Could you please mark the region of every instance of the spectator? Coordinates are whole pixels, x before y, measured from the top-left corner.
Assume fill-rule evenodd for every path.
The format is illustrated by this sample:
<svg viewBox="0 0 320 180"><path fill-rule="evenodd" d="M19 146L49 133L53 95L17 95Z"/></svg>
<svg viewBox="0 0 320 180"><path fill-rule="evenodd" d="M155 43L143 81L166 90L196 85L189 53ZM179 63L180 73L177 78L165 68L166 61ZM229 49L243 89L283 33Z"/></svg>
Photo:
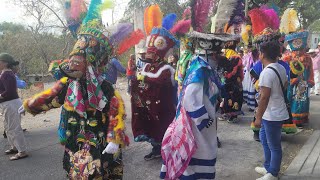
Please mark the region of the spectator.
<svg viewBox="0 0 320 180"><path fill-rule="evenodd" d="M130 58L128 62L127 71L128 87L127 92L128 94L131 93L131 85L130 81L135 77L136 69L135 60L135 56L136 55L132 54L131 53Z"/></svg>
<svg viewBox="0 0 320 180"><path fill-rule="evenodd" d="M312 59L313 64L313 68L314 74L315 85L312 89L312 93L313 92L317 95L319 95L320 93L320 54L319 49L315 49L314 51L314 49L310 52L311 51L307 52L312 54L310 54ZM320 43L319 46L320 48Z"/></svg>
<svg viewBox="0 0 320 180"><path fill-rule="evenodd" d="M20 79L19 78L17 74L19 70L19 61L15 61L15 63L13 65L12 70L15 75L17 84L17 88L22 89L24 89L27 85L28 84L24 81ZM8 138L7 137L5 130L3 134L4 138ZM26 131L26 129L23 129L23 131Z"/></svg>
<svg viewBox="0 0 320 180"><path fill-rule="evenodd" d="M138 53L139 55L136 66L137 67L137 71L141 71L145 64L146 64L145 60L146 50L143 48L141 48Z"/></svg>
<svg viewBox="0 0 320 180"><path fill-rule="evenodd" d="M278 179L282 158L281 135L282 125L285 120L289 119L289 115L286 107L285 98L283 90L288 83L288 81L285 68L276 61L280 54L280 47L278 43L268 42L260 46L260 58L265 68L262 72L259 78L259 91L258 106L256 114L256 119L254 123L257 128L261 126L260 133L260 138L264 151L265 162L264 163L264 167L256 167L255 171L260 174L265 175L257 180L274 180Z"/></svg>
<svg viewBox="0 0 320 180"><path fill-rule="evenodd" d="M17 90L17 85L14 72L13 73L12 68L16 62L14 60L12 56L6 53L2 53L0 56L0 69L1 73L0 80L0 107L3 113L4 121L4 127L10 147L10 149L5 151L5 154L16 154L9 159L11 160L16 160L24 158L28 156L26 152L26 143L22 128L21 127L21 116L18 112L18 109L22 104L21 100L18 95Z"/></svg>
<svg viewBox="0 0 320 180"><path fill-rule="evenodd" d="M177 62L179 58L177 54L172 54L174 55L170 55L168 59L168 64L171 65L175 70L177 66Z"/></svg>
<svg viewBox="0 0 320 180"><path fill-rule="evenodd" d="M121 64L117 58L118 57L113 57L108 63L106 66L106 68L103 74L102 73L102 78L114 85L115 85L117 81L117 76L119 71L121 74L125 74L126 72L126 70Z"/></svg>

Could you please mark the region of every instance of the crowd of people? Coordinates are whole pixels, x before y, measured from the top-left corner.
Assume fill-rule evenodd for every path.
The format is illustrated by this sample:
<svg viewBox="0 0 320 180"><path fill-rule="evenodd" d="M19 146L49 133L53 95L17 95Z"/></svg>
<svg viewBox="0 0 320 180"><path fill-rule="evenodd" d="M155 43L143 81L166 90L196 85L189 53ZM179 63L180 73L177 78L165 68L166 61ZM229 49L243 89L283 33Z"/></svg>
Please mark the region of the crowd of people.
<svg viewBox="0 0 320 180"><path fill-rule="evenodd" d="M16 77L13 71L16 62L10 54L0 54L0 105L4 119L6 133L11 147L5 154L16 154L9 159L16 160L27 157L25 140L21 126L21 114L28 112L34 115L56 108L62 108L58 132L60 143L64 146L63 165L70 179L123 179L122 149L130 143L125 133L125 113L124 102L115 87L118 73L127 74L128 84L127 93L130 97L132 116L132 129L135 142L149 142L153 149L143 158L147 161L161 157L163 161L159 178L166 179L215 179L216 173L215 168L218 148L221 143L217 135L217 120L237 123L246 107L255 114L251 126L254 133L254 139L261 142L263 148L265 161L262 167L256 167L255 171L263 176L257 180L273 180L278 178L282 158L281 133L297 133L297 127L302 128L309 121L310 93L320 94L320 42L317 50L313 49L307 50L308 32L296 28L281 26L277 13L271 8L257 8L249 11L252 29L252 41L244 32L241 39L238 29L243 22L231 21L222 30L219 24L209 33L204 31L206 23L197 20L196 14L197 8L186 9L181 20L175 23L177 16L170 14L163 18L159 5L152 5L145 10L145 33L147 37L136 36L140 31L134 31L130 36L122 38L116 31L109 37L98 23L99 17L95 11L99 6L93 1L77 33L77 42L67 60L52 62L49 70L57 81L53 87L26 100L22 103L17 93ZM138 43L138 40L146 39L146 48L138 49L138 59L134 54L130 55L126 68L117 60L120 54ZM294 14L292 8L283 12Z"/></svg>

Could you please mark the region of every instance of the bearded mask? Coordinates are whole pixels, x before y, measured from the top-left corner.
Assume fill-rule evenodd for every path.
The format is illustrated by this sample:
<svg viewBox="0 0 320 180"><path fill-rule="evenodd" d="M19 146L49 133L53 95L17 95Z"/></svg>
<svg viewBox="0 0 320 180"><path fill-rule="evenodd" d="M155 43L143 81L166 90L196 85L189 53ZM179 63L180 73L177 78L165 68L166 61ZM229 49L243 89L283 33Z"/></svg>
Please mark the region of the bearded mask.
<svg viewBox="0 0 320 180"><path fill-rule="evenodd" d="M179 47L179 42L170 32L163 28L154 28L149 36L148 36L146 44L147 50L146 56L146 60L149 62L155 62L164 59L174 47Z"/></svg>

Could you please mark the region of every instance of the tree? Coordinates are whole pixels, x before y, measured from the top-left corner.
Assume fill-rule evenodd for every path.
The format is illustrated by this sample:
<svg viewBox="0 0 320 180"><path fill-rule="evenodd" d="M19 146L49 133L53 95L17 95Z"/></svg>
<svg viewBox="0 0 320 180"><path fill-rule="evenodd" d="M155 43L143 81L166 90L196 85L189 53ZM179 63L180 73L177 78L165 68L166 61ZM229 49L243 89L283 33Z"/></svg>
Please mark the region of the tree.
<svg viewBox="0 0 320 180"><path fill-rule="evenodd" d="M183 13L185 8L189 5L190 0L171 0L173 1L165 0L130 0L130 2L128 4L125 16L125 19L132 17L132 9L139 8L143 8L153 4L158 4L164 14L165 15L170 13L174 13L178 15L178 17L181 17Z"/></svg>

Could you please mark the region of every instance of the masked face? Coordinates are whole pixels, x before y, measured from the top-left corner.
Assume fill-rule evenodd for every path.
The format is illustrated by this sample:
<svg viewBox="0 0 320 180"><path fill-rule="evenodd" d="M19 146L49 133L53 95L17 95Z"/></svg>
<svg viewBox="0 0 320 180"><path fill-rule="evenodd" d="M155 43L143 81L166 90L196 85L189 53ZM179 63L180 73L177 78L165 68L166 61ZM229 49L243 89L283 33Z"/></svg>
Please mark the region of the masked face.
<svg viewBox="0 0 320 180"><path fill-rule="evenodd" d="M201 39L198 41L198 45L200 49L208 51L217 52L221 51L221 50L224 45L225 44L221 41L217 40L211 40L211 41L203 39Z"/></svg>
<svg viewBox="0 0 320 180"><path fill-rule="evenodd" d="M175 44L172 39L171 39L168 37L160 35L160 33L150 35L147 39L146 46L147 46L146 61L152 62L156 62L160 60L162 60L168 55L168 51L173 48Z"/></svg>
<svg viewBox="0 0 320 180"><path fill-rule="evenodd" d="M71 53L70 54L69 63L63 67L63 71L69 76L73 78L80 78L84 76L86 72L87 65L89 64L95 66L93 67L100 65L102 60L107 59L106 57L107 53L102 45L101 47L99 41L94 37L90 35L79 35L76 43Z"/></svg>

